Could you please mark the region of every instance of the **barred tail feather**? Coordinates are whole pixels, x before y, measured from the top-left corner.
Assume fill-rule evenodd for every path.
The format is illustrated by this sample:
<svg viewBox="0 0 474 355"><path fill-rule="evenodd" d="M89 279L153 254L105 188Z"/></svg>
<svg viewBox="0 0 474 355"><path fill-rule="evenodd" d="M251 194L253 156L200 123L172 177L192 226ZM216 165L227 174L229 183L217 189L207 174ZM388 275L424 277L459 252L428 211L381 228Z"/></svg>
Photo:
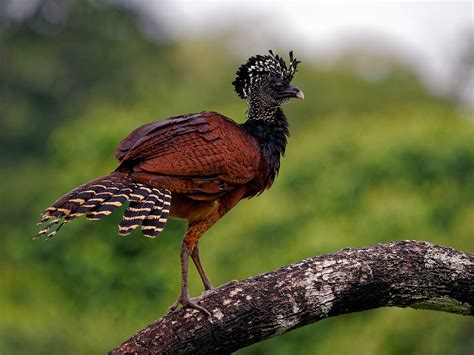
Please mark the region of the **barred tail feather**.
<svg viewBox="0 0 474 355"><path fill-rule="evenodd" d="M141 230L145 237L154 238L155 236L157 221L159 218L163 204L163 199L164 195L160 190L159 192L155 204L150 212L144 219L141 225Z"/></svg>
<svg viewBox="0 0 474 355"><path fill-rule="evenodd" d="M165 189L151 186L141 182L128 175L119 172L115 172L80 186L61 198L43 212L39 224L44 226L34 239L44 236L48 239L55 235L63 225L83 215L90 220L99 220L108 215L128 201L130 203L119 226L119 234L126 237L141 224L143 234L148 237L156 237L164 228L169 213L171 198L171 192Z"/></svg>
<svg viewBox="0 0 474 355"><path fill-rule="evenodd" d="M154 238L160 234L164 228L170 209L171 194L166 189L163 193L160 191L158 202L154 206L152 210L145 218L142 223L142 232L145 236L150 238Z"/></svg>
<svg viewBox="0 0 474 355"><path fill-rule="evenodd" d="M115 193L111 195L102 202L89 210L87 213L87 219L92 220L99 220L108 215L112 214L116 208L121 206L128 201L130 193L133 191L132 189L127 187L121 186Z"/></svg>
<svg viewBox="0 0 474 355"><path fill-rule="evenodd" d="M158 199L157 195L152 189L141 187L132 194L136 195L139 200L132 201L129 205L128 209L124 212L123 218L119 225L119 236L128 236L135 229L139 226L152 210L154 206Z"/></svg>

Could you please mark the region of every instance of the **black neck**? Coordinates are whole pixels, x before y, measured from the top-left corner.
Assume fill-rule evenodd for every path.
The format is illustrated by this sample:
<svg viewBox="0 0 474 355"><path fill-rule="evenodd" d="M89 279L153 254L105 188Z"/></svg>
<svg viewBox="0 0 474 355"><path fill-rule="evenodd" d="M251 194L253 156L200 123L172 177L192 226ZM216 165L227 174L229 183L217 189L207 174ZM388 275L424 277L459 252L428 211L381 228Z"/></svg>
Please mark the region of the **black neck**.
<svg viewBox="0 0 474 355"><path fill-rule="evenodd" d="M279 170L280 164L280 157L284 154L287 143L287 139L289 135L288 122L281 108L279 107L274 107L266 109L253 109L250 105L248 112L248 120L241 125L248 133L259 140L263 156L264 155L267 160L269 165L269 178L272 182Z"/></svg>

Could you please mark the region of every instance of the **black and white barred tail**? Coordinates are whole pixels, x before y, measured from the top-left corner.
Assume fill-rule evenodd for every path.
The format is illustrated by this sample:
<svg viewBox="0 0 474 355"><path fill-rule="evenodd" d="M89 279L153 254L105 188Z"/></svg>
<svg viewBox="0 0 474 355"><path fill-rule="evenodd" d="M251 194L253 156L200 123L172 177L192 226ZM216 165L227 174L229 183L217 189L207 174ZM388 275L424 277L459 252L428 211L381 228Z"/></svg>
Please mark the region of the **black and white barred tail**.
<svg viewBox="0 0 474 355"><path fill-rule="evenodd" d="M128 201L130 202L119 225L119 236L127 236L135 229L140 226L144 236L153 238L159 235L165 227L171 205L171 192L166 189L152 186L141 182L126 174L119 172L116 172L89 182L80 186L62 197L42 213L42 219L38 224L44 225L34 239L44 236L48 239L55 235L63 225L78 217L85 215L88 220L99 220L110 214L117 208Z"/></svg>

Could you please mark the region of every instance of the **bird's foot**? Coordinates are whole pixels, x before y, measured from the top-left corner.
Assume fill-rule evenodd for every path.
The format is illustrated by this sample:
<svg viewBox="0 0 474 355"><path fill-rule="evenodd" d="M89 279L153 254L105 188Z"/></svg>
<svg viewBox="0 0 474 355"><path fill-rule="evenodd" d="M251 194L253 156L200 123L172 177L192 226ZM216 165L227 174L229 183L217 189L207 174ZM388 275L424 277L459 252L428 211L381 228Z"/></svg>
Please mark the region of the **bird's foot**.
<svg viewBox="0 0 474 355"><path fill-rule="evenodd" d="M200 299L209 295L213 293L216 289L217 288L210 286L212 287L206 287L202 294L199 297Z"/></svg>
<svg viewBox="0 0 474 355"><path fill-rule="evenodd" d="M208 282L207 282L203 284L205 285L204 286L205 292L214 290L216 288L214 287Z"/></svg>
<svg viewBox="0 0 474 355"><path fill-rule="evenodd" d="M180 296L174 304L169 308L168 313L175 311L178 307L180 305L184 308L188 307L196 309L202 312L208 316L209 317L211 317L211 313L205 308L197 304L198 303L194 301L187 295L180 295Z"/></svg>

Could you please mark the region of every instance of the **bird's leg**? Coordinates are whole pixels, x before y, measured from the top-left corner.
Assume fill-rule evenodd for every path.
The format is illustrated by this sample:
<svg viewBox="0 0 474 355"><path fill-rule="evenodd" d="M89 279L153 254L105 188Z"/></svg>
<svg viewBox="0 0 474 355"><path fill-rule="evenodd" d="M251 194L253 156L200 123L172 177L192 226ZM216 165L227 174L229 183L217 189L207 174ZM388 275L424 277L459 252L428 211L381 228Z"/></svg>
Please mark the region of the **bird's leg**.
<svg viewBox="0 0 474 355"><path fill-rule="evenodd" d="M203 283L205 290L208 291L214 289L214 288L209 281L209 280L200 261L198 244L196 242L196 244L191 254L191 257L194 263Z"/></svg>
<svg viewBox="0 0 474 355"><path fill-rule="evenodd" d="M202 219L191 222L189 222L185 236L184 236L180 254L181 258L182 284L181 294L177 301L170 309L170 311L174 311L180 303L184 307L189 307L197 309L209 316L211 316L210 312L190 299L188 287L188 268L189 256L192 256L193 261L194 261L205 286L208 289L212 288L205 274L199 259L199 253L197 249L198 240L203 234L211 226L219 219L221 215L218 210L218 203L213 203L210 210L207 211L207 218Z"/></svg>
<svg viewBox="0 0 474 355"><path fill-rule="evenodd" d="M169 312L175 311L180 304L184 307L189 307L197 309L209 316L211 316L211 313L203 307L198 305L197 303L191 300L189 296L188 283L188 266L189 256L190 256L187 243L183 240L180 254L181 262L182 281L181 288L181 293L174 305L170 307Z"/></svg>

